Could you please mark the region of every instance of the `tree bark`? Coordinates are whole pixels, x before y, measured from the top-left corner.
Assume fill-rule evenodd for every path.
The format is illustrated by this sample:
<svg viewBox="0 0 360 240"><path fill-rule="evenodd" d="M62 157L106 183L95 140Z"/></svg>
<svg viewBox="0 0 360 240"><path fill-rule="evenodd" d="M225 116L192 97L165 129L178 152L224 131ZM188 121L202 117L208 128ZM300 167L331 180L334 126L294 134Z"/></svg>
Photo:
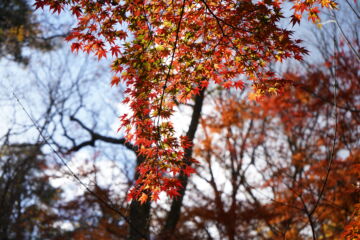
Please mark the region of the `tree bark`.
<svg viewBox="0 0 360 240"><path fill-rule="evenodd" d="M171 208L167 215L165 223L162 229L160 234L159 239L163 240L167 240L171 239L171 236L174 236L175 229L180 217L181 209L188 182L188 176L183 174L179 175L179 179L183 187L179 191L180 196L174 199L172 203ZM196 131L199 124L205 93L205 88L195 97L195 104L193 110L191 121L186 135L189 141L193 143ZM185 149L184 156L183 160L186 164L191 165L191 159L193 150L193 146Z"/></svg>
<svg viewBox="0 0 360 240"><path fill-rule="evenodd" d="M146 236L146 240L150 238L149 226L150 226L150 211L151 203L149 200L143 204L136 200L132 200L131 205L130 203L129 219L131 223L131 225L129 225L129 229L128 240L145 240L144 236ZM137 159L137 167L144 161L144 157L138 154ZM138 171L135 170L135 181L138 179L139 175Z"/></svg>

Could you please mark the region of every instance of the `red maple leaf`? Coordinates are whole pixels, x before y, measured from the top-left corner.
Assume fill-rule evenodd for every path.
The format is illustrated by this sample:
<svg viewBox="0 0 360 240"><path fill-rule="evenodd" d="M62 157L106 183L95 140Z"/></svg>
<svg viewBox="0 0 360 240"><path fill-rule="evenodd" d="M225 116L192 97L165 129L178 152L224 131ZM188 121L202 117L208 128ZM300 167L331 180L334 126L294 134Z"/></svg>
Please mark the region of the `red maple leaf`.
<svg viewBox="0 0 360 240"><path fill-rule="evenodd" d="M155 203L158 199L159 201L159 190L154 190L151 195L151 196L152 201L155 201Z"/></svg>
<svg viewBox="0 0 360 240"><path fill-rule="evenodd" d="M293 25L293 26L298 23L299 25L302 17L302 15L298 14L295 13L295 14L291 16L291 22Z"/></svg>
<svg viewBox="0 0 360 240"><path fill-rule="evenodd" d="M96 53L97 57L98 55L98 60L99 60L104 57L106 58L107 53L106 52L104 49L99 49Z"/></svg>
<svg viewBox="0 0 360 240"><path fill-rule="evenodd" d="M196 172L194 168L193 168L188 165L182 170L185 175L190 176L191 174Z"/></svg>
<svg viewBox="0 0 360 240"><path fill-rule="evenodd" d="M75 42L76 43L72 43L71 47L71 51L74 52L78 52L79 49L81 49L82 45L81 43Z"/></svg>
<svg viewBox="0 0 360 240"><path fill-rule="evenodd" d="M75 15L76 17L80 17L82 13L82 11L80 7L81 6L74 6L70 8L72 9L71 10L74 16Z"/></svg>
<svg viewBox="0 0 360 240"><path fill-rule="evenodd" d="M116 56L117 57L120 53L120 46L114 45L116 46L112 46L110 49L110 50L112 54L112 56Z"/></svg>
<svg viewBox="0 0 360 240"><path fill-rule="evenodd" d="M180 196L180 194L175 188L171 188L171 189L166 190L167 195L171 198L176 198L174 197Z"/></svg>
<svg viewBox="0 0 360 240"><path fill-rule="evenodd" d="M36 2L32 5L35 6L35 9L41 8L42 10L47 3L45 2L47 1L40 0L36 0Z"/></svg>
<svg viewBox="0 0 360 240"><path fill-rule="evenodd" d="M113 76L111 82L111 86L118 85L120 81L120 78L117 76Z"/></svg>
<svg viewBox="0 0 360 240"><path fill-rule="evenodd" d="M125 31L119 30L118 32L117 30L117 35L120 39L121 40L125 40L127 37L127 33Z"/></svg>

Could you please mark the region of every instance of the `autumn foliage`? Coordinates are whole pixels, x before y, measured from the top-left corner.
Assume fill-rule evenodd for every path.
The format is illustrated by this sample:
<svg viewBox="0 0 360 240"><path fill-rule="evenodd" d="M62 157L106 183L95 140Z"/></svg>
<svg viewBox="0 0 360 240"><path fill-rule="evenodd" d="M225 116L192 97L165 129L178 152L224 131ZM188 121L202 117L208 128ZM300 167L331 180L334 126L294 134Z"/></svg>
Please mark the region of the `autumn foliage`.
<svg viewBox="0 0 360 240"><path fill-rule="evenodd" d="M201 123L202 131L195 153L201 164L198 171L197 178L190 187L195 193L190 195L191 202L184 212L181 222L192 222L195 226L199 238L206 236L205 228L216 228L222 239L359 239L359 181L360 177L359 146L359 131L358 127L360 123L357 97L360 93L358 63L356 57L347 51L341 51L328 59L330 63L314 65L304 73L293 71L284 74L284 79L293 80L296 86L287 86L281 95L264 98L257 102L248 99L247 91L220 93L211 100L216 110L205 115ZM179 231L182 237L186 238L187 231ZM208 192L204 193L199 189L212 189ZM199 216L203 221L198 221Z"/></svg>
<svg viewBox="0 0 360 240"><path fill-rule="evenodd" d="M146 239L169 240L223 239L304 240L360 240L360 89L359 2L349 0L336 2L328 0L35 0L35 7L49 9L56 15L43 18L28 7L28 0L0 0L0 57L5 66L13 66L2 72L10 86L19 84L11 96L5 82L1 102L5 110L12 109L13 113L0 136L0 239L117 239L140 240ZM83 52L96 56L89 63L79 66L83 55L75 56L60 48L43 54L32 48L31 39L47 40L65 36L73 53ZM77 20L69 34L57 34L63 28L62 17L54 31L39 31L52 25L57 15L67 11ZM307 51L291 30L305 19L314 31L310 34L301 27L296 35L305 34L307 46L317 48L302 60ZM117 134L110 125L118 115L118 95L129 106L127 115L119 116L121 126ZM102 69L104 62L112 73L113 96L108 85L101 89L98 84L109 75ZM22 51L32 56L25 69L17 68ZM16 80L29 73L31 93ZM24 3L28 12L24 17L16 13ZM184 136L179 136L178 124L181 120ZM42 19L45 24L37 25L35 19ZM64 31L69 33L69 25Z"/></svg>
<svg viewBox="0 0 360 240"><path fill-rule="evenodd" d="M77 19L77 25L66 39L73 42L71 48L76 52L80 50L88 53L93 52L99 59L112 55L115 59L111 65L115 75L111 84L125 83L127 95L123 102L129 104L132 112L121 117L121 124L126 133L127 139L138 147L139 151L146 159L139 168L140 175L135 186L128 197L146 201L149 193L155 201L159 192L164 191L170 196L176 196L181 185L175 177L179 174L189 174L194 171L183 161L185 148L190 145L186 138L177 138L174 133L174 126L170 120L177 102L186 103L212 82L224 88L243 88L245 79L252 80L262 86L262 93L279 86L275 83L282 83L268 67L271 62L290 58L301 59L306 50L298 44L302 41L291 38L292 32L279 26L279 22L283 15L284 4L291 3L293 12L291 20L293 24L299 23L304 12L314 22L318 21L319 7L334 8L336 3L330 0L306 0L288 1L274 0L252 1L235 1L199 0L195 1L179 0L174 1L146 0L125 1L113 0L36 0L35 5L38 9L47 6L56 14L68 9Z"/></svg>

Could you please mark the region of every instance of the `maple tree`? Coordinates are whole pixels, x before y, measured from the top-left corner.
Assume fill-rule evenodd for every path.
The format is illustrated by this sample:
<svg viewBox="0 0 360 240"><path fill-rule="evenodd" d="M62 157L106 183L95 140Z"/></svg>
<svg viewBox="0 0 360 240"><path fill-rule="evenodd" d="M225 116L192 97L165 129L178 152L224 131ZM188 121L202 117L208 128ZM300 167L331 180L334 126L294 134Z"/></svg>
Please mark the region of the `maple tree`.
<svg viewBox="0 0 360 240"><path fill-rule="evenodd" d="M121 117L122 126L125 130L128 140L135 144L146 159L138 168L140 175L135 186L129 194L130 199L134 198L144 202L151 197L155 201L160 192L164 191L170 196L177 196L181 185L175 176L179 174L188 174L193 171L184 160L184 150L191 145L191 139L175 137L173 124L169 119L173 113L176 102L185 103L213 82L225 88L243 88L245 78L255 81L261 86L260 91L266 91L278 87L277 83L282 82L268 67L270 62L283 60L289 58L301 59L307 51L299 45L301 41L291 38L292 32L279 26L284 4L292 3L294 13L291 20L294 24L300 22L301 17L306 11L313 22L318 21L319 7L335 8L335 1L327 0L272 1L229 1L202 0L192 1L157 1L79 0L36 0L35 5L37 9L47 6L55 13L59 13L67 7L78 20L77 25L66 39L74 41L71 47L74 52L81 50L88 53L92 52L100 59L110 54L117 58L113 61L112 70L116 73L111 84L116 85L121 81L125 83L127 96L123 102L129 104L132 113Z"/></svg>
<svg viewBox="0 0 360 240"><path fill-rule="evenodd" d="M305 73L289 72L282 76L296 83L296 87L287 87L280 96L268 97L257 103L249 100L245 92L218 93L213 100L215 111L206 115L201 123L202 129L200 138L195 150L197 157L202 163L198 170L198 178L192 184L190 188L196 191L190 195L191 202L186 206L179 225L178 237L185 237L189 234L185 223L192 222L197 237L206 239L208 228L215 228L222 239L234 239L238 238L253 239L357 239L358 235L359 169L359 104L358 97L360 93L358 60L350 50L339 49L335 55L329 57L325 62L308 67ZM204 184L208 186L212 191L204 191ZM359 45L354 45L355 50Z"/></svg>

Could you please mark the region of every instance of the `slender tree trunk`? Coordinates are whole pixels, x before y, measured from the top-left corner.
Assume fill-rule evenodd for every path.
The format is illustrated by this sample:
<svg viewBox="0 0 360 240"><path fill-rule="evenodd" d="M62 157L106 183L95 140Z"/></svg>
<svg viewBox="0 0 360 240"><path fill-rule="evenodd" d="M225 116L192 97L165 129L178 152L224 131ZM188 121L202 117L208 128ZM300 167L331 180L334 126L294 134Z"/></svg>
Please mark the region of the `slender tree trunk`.
<svg viewBox="0 0 360 240"><path fill-rule="evenodd" d="M135 200L133 200L130 205L129 218L131 224L129 228L128 240L141 240L145 239L144 236L146 236L148 240L150 235L149 231L150 221L150 211L151 203L152 202L148 201L143 204L140 204L140 202ZM144 160L143 156L138 155L137 160L137 165L136 167L140 165ZM135 181L139 178L139 174L136 170L135 177Z"/></svg>
<svg viewBox="0 0 360 240"><path fill-rule="evenodd" d="M180 196L174 199L172 203L171 208L167 215L165 223L160 234L159 239L164 240L169 240L174 234L176 226L180 217L181 209L186 189L188 182L188 176L182 174L178 177L183 187L179 192ZM191 143L193 142L195 135L199 122L201 116L201 112L203 104L204 96L205 89L200 92L200 94L195 97L195 104L193 110L191 121L189 128L186 135ZM192 164L190 160L192 156L193 148L192 146L185 150L184 157L183 161L190 165Z"/></svg>

